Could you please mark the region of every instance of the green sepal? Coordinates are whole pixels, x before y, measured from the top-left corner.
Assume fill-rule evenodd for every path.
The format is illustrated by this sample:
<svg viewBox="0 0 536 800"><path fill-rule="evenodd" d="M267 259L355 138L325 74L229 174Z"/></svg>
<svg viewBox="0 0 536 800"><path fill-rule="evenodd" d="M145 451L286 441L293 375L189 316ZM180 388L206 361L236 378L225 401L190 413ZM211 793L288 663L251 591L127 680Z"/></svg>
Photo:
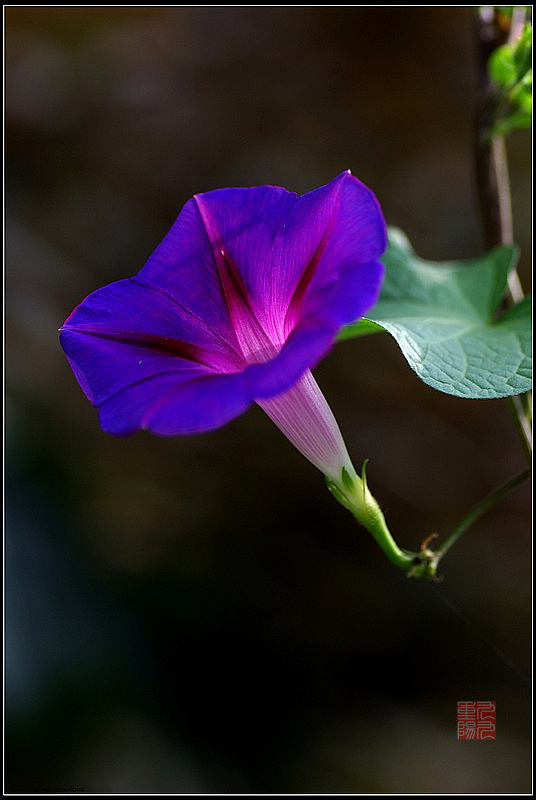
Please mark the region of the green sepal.
<svg viewBox="0 0 536 800"><path fill-rule="evenodd" d="M347 469L343 465L342 472L342 482L345 487L348 491L353 492L355 487L355 483L353 479Z"/></svg>
<svg viewBox="0 0 536 800"><path fill-rule="evenodd" d="M346 497L343 492L336 483L326 476L325 477L326 484L328 489L337 501L346 509L351 511L351 505Z"/></svg>

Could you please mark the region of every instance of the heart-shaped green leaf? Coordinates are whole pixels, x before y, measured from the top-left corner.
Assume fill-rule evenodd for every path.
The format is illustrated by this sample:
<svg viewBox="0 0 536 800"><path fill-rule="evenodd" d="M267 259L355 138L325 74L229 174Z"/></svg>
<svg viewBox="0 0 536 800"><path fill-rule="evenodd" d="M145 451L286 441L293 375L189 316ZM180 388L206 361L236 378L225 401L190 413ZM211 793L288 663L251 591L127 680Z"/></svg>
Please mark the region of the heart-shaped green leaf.
<svg viewBox="0 0 536 800"><path fill-rule="evenodd" d="M443 392L465 398L496 398L523 393L531 389L531 306L529 296L496 319L496 311L506 290L508 274L518 260L515 246L501 246L478 258L465 261L438 263L424 261L415 254L403 233L395 229L389 229L389 246L382 260L386 268L386 275L379 300L363 320L346 327L339 336L339 340L374 332L379 325L395 338L409 364L425 383Z"/></svg>

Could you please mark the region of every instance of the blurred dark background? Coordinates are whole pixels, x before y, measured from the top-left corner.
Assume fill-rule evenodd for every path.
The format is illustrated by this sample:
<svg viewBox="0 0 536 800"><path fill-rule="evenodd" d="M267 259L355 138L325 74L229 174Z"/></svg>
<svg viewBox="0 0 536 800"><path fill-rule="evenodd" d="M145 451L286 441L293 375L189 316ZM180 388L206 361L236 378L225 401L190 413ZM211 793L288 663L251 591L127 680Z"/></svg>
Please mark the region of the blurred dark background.
<svg viewBox="0 0 536 800"><path fill-rule="evenodd" d="M218 432L165 440L143 433L119 440L103 433L59 346L57 330L76 304L97 287L137 273L192 194L222 187L272 183L303 194L349 168L378 195L388 223L403 228L421 256L436 260L477 256L483 247L472 176L471 136L476 84L470 7L6 7L6 188L7 300L6 501L6 791L83 787L86 792L279 793L530 792L530 488L524 483L478 522L442 562L442 585L408 581L326 491L322 477L256 407ZM438 393L418 381L387 334L341 343L315 371L357 466L369 457L368 479L401 546L415 549L432 530L444 537L486 493L524 467L524 456L504 401L466 401ZM530 290L531 140L529 132L508 138L515 222L522 282ZM456 700L497 700L497 741L456 741Z"/></svg>

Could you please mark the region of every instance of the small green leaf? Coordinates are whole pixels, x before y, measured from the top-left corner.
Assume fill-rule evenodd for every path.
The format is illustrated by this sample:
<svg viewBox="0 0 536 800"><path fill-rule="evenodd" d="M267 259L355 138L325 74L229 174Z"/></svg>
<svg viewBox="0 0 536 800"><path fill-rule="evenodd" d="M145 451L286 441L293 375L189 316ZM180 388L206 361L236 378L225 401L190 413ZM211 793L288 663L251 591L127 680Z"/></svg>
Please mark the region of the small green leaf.
<svg viewBox="0 0 536 800"><path fill-rule="evenodd" d="M514 60L512 47L508 45L503 45L494 50L489 59L488 66L489 76L500 86L506 86L511 82L513 83L517 77L517 69Z"/></svg>
<svg viewBox="0 0 536 800"><path fill-rule="evenodd" d="M496 310L506 290L508 274L518 260L515 246L502 246L478 258L465 261L438 263L424 261L415 254L403 233L393 228L389 232L389 246L382 260L386 268L386 275L379 300L367 315L367 319L382 327L395 338L409 364L425 383L443 392L465 398L496 398L522 393L531 389L531 319L530 298L525 299L496 319ZM341 331L340 340L361 334L354 324Z"/></svg>
<svg viewBox="0 0 536 800"><path fill-rule="evenodd" d="M517 72L518 80L522 79L531 66L532 54L532 25L527 23L520 38L513 46L513 59Z"/></svg>
<svg viewBox="0 0 536 800"><path fill-rule="evenodd" d="M342 482L344 486L348 491L352 492L355 488L354 481L347 469L343 465L342 472Z"/></svg>
<svg viewBox="0 0 536 800"><path fill-rule="evenodd" d="M492 53L488 61L488 71L490 76L499 86L506 87L521 81L531 68L532 54L532 25L527 23L520 37L517 41L497 47Z"/></svg>
<svg viewBox="0 0 536 800"><path fill-rule="evenodd" d="M511 101L517 104L526 110L530 112L532 111L532 69L529 69L521 80L511 92Z"/></svg>
<svg viewBox="0 0 536 800"><path fill-rule="evenodd" d="M525 129L530 127L532 119L532 23L527 23L517 41L503 45L495 49L488 60L488 71L491 78L496 83L496 99L493 122L490 127L490 134L503 136L515 129Z"/></svg>

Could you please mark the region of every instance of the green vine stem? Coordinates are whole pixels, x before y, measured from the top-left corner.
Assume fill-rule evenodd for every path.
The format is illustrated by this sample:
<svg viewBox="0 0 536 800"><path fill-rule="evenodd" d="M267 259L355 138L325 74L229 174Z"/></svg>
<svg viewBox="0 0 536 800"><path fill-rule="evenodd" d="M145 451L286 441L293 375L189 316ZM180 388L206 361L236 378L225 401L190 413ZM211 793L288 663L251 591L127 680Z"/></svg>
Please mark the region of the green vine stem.
<svg viewBox="0 0 536 800"><path fill-rule="evenodd" d="M526 13L524 7L514 8L509 25L499 24L500 10L492 6L481 6L476 17L476 35L479 63L479 91L475 121L475 169L479 203L485 232L486 249L513 242L513 222L508 165L504 137L492 133L499 102L497 90L488 74L488 60L494 49L520 35L524 25ZM352 475L343 467L339 482L326 478L327 486L334 496L372 535L390 561L407 572L407 576L435 581L438 563L471 525L506 494L530 476L530 467L501 485L480 502L447 537L437 550L431 550L429 542L437 537L435 533L424 539L418 553L400 549L391 534L379 505L368 489L364 463L360 478L352 467ZM532 454L531 419L531 394L527 394L506 398L530 465ZM521 301L525 296L516 270L509 274L509 296L506 301L511 305Z"/></svg>
<svg viewBox="0 0 536 800"><path fill-rule="evenodd" d="M415 565L418 554L403 550L398 546L391 534L379 505L369 490L366 475L367 460L362 467L361 478L353 470L351 475L343 466L340 482L336 482L326 477L326 483L328 488L338 502L353 514L354 518L368 530L390 561L400 568L407 569Z"/></svg>
<svg viewBox="0 0 536 800"><path fill-rule="evenodd" d="M479 502L456 528L448 536L437 550L433 550L428 547L431 540L437 538L436 532L430 535L422 542L419 553L399 548L390 532L380 507L368 488L365 469L368 462L364 462L360 478L354 471L352 475L343 467L340 481L336 482L326 477L326 481L328 488L338 502L351 512L358 522L366 528L392 563L407 572L407 576L428 580L437 580L436 573L439 562L450 549L474 522L505 495L530 476L531 470L527 469L504 483Z"/></svg>
<svg viewBox="0 0 536 800"><path fill-rule="evenodd" d="M446 538L441 546L434 554L437 563L450 549L473 523L505 495L520 484L529 477L531 473L531 469L527 469L502 484L483 499Z"/></svg>
<svg viewBox="0 0 536 800"><path fill-rule="evenodd" d="M532 459L532 438L531 417L530 392L523 395L519 395L506 398L507 404L513 420L518 432L525 454L530 466Z"/></svg>
<svg viewBox="0 0 536 800"><path fill-rule="evenodd" d="M488 74L488 62L492 53L497 47L518 37L523 28L526 16L525 7L515 7L509 28L499 22L500 11L494 6L481 6L476 17L476 34L479 80L479 87L475 118L475 169L479 205L484 229L486 249L490 249L500 244L511 244L513 240L513 222L509 174L505 141L503 136L491 134L499 101L497 91ZM506 399L529 463L532 457L531 408L531 398L529 394ZM523 299L524 295L517 271L513 270L508 277L509 294L507 301L511 306Z"/></svg>
<svg viewBox="0 0 536 800"><path fill-rule="evenodd" d="M428 548L428 543L438 535L434 533L426 539L421 546L421 551L419 559L411 569L407 571L407 576L435 580L439 580L436 575L438 564L445 555L474 522L509 492L516 487L530 476L531 470L527 469L504 483L488 495L479 503L472 510L462 521L447 537L439 549L434 551Z"/></svg>

